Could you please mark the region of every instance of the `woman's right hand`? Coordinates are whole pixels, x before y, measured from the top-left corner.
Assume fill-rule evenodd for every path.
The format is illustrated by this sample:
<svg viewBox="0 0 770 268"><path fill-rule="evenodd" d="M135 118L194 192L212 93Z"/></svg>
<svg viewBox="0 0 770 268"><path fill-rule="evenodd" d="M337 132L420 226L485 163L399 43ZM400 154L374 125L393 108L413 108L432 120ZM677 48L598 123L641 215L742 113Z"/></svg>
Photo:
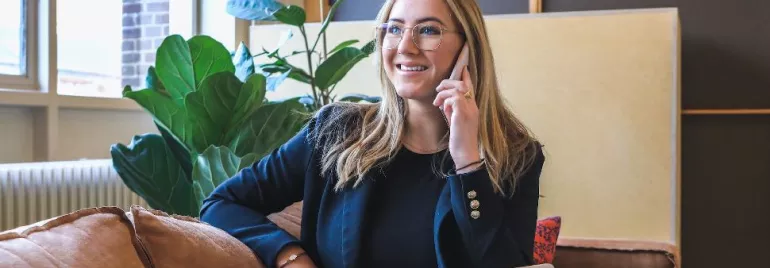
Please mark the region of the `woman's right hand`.
<svg viewBox="0 0 770 268"><path fill-rule="evenodd" d="M292 245L288 246L279 252L278 256L277 267L275 268L280 268L283 264L287 262L292 254L295 254L299 255L305 252L300 246ZM317 267L312 260L307 254L303 254L295 260L290 263L286 264L283 268L315 268Z"/></svg>

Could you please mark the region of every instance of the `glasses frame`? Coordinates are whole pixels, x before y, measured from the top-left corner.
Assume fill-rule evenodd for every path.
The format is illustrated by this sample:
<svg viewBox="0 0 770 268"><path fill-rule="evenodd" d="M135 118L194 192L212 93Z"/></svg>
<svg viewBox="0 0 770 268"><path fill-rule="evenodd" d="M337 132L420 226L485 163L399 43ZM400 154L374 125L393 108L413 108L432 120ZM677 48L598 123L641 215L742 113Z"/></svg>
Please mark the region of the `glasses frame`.
<svg viewBox="0 0 770 268"><path fill-rule="evenodd" d="M412 26L403 25L404 27L402 34L399 37L397 44L400 44L403 40L406 31L409 30L411 33L411 38L412 42L419 50L424 51L434 51L438 49L443 43L443 38L444 32L455 33L465 37L464 33L460 31L450 29L442 25L438 27L441 30L440 35L440 40L438 45L434 48L430 50L422 49L416 41L414 35L415 29L419 26L425 24L424 21L423 23L419 23ZM380 35L381 33L382 37L375 40L384 40L387 32L382 32L383 30L387 31L387 25L390 23L383 23L376 27L376 34ZM381 42L380 46L384 49L391 50L398 49L398 46L391 48L385 48Z"/></svg>

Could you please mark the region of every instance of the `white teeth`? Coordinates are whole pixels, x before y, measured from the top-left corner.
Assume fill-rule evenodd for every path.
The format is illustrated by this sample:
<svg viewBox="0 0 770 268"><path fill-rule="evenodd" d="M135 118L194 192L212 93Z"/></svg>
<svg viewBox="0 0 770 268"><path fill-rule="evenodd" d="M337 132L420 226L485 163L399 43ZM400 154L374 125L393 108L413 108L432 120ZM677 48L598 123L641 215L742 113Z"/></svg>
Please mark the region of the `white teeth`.
<svg viewBox="0 0 770 268"><path fill-rule="evenodd" d="M423 66L412 66L398 65L400 66L400 70L407 71L423 71L427 69L427 67Z"/></svg>

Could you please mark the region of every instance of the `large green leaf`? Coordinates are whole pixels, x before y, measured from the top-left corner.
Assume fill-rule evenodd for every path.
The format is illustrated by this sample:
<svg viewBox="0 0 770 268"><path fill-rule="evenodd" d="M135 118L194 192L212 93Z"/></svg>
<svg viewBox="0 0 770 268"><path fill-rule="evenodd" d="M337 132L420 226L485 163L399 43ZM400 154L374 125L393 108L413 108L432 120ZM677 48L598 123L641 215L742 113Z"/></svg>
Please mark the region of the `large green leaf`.
<svg viewBox="0 0 770 268"><path fill-rule="evenodd" d="M338 51L343 48L347 47L360 41L355 39L353 40L348 40L343 42L339 44L330 51L329 50L328 54L332 54Z"/></svg>
<svg viewBox="0 0 770 268"><path fill-rule="evenodd" d="M312 82L309 74L307 74L304 70L300 69L294 69L292 68L290 73L288 77L294 80L304 83L309 84Z"/></svg>
<svg viewBox="0 0 770 268"><path fill-rule="evenodd" d="M275 20L272 16L272 12L284 6L280 2L272 0L227 0L226 12L238 18L246 20L269 21Z"/></svg>
<svg viewBox="0 0 770 268"><path fill-rule="evenodd" d="M244 122L261 106L265 95L265 80L264 76L257 74L250 76L246 83L242 84L232 73L220 72L206 78L198 91L188 94L185 100L185 105L188 110L188 123L192 126L191 131L193 151L199 153L211 145L225 145L227 134L241 127Z"/></svg>
<svg viewBox="0 0 770 268"><path fill-rule="evenodd" d="M210 146L201 154L197 158L193 168L193 185L198 206L202 206L202 201L209 196L212 191L220 184L226 180L232 177L239 171L244 168L249 166L259 158L254 154L248 154L242 157L236 156L232 151L225 147Z"/></svg>
<svg viewBox="0 0 770 268"><path fill-rule="evenodd" d="M282 73L289 72L288 78L301 82L308 84L312 83L311 82L311 76L304 70L298 67L292 65L281 59L279 59L274 62L260 65L260 71L266 76L275 73Z"/></svg>
<svg viewBox="0 0 770 268"><path fill-rule="evenodd" d="M377 96L370 96L362 94L357 94L353 93L355 94L348 94L342 97L341 97L340 101L348 102L352 102L359 103L357 102L365 101L371 103L376 103L381 101L381 97Z"/></svg>
<svg viewBox="0 0 770 268"><path fill-rule="evenodd" d="M193 67L193 60L190 54L190 49L187 42L179 35L171 35L163 40L156 52L156 71L159 79L169 93L172 100L176 103L182 105L184 98L187 93L195 91L196 82Z"/></svg>
<svg viewBox="0 0 770 268"><path fill-rule="evenodd" d="M153 89L158 90L165 91L165 87L162 84L157 75L155 68L153 66L149 66L146 78L146 86Z"/></svg>
<svg viewBox="0 0 770 268"><path fill-rule="evenodd" d="M187 137L185 136L187 125L186 126L187 112L183 107L172 100L168 93L162 91L151 89L143 89L139 91L132 91L130 87L126 86L123 92L123 96L132 99L152 115L156 122L168 130L178 139L183 143L187 143Z"/></svg>
<svg viewBox="0 0 770 268"><path fill-rule="evenodd" d="M267 83L266 87L267 91L273 92L280 84L282 84L285 79L290 76L293 70L294 69L290 69L290 70L283 73L279 75L273 76L271 76L267 78Z"/></svg>
<svg viewBox="0 0 770 268"><path fill-rule="evenodd" d="M192 185L185 176L181 167L167 147L162 137L156 134L146 134L139 136L135 136L129 145L116 144L111 147L111 152L114 168L128 188L146 200L151 207L170 213L198 217L199 207L194 196Z"/></svg>
<svg viewBox="0 0 770 268"><path fill-rule="evenodd" d="M305 23L306 19L306 14L305 10L298 6L294 5L289 5L275 11L272 15L279 21L290 25L297 26L301 26Z"/></svg>
<svg viewBox="0 0 770 268"><path fill-rule="evenodd" d="M374 40L371 40L365 45L361 48L362 53L369 55L373 53L376 49L376 40L372 39Z"/></svg>
<svg viewBox="0 0 770 268"><path fill-rule="evenodd" d="M241 42L233 57L233 63L235 66L235 74L240 80L245 82L247 78L251 75L255 73L255 67L253 57L250 52L247 46L242 42Z"/></svg>
<svg viewBox="0 0 770 268"><path fill-rule="evenodd" d="M276 103L267 104L261 107L257 112L253 114L248 122L238 131L236 136L229 142L228 147L234 151L236 155L241 156L251 153L255 154L260 158L287 141L300 130L306 115L299 113L305 111L304 106L295 98Z"/></svg>
<svg viewBox="0 0 770 268"><path fill-rule="evenodd" d="M174 157L180 165L187 179L191 181L192 175L192 167L191 154L189 150L183 142L178 138L169 132L170 131L155 121L156 126L164 140L169 149Z"/></svg>
<svg viewBox="0 0 770 268"><path fill-rule="evenodd" d="M322 89L326 89L340 81L355 65L357 63L368 56L368 55L362 52L358 48L350 47L346 47L331 55L327 60L320 64L315 74L315 84Z"/></svg>
<svg viewBox="0 0 770 268"><path fill-rule="evenodd" d="M195 89L198 90L202 82L205 78L215 73L222 72L227 72L234 73L235 69L229 51L219 42L209 36L199 35L192 38L188 41L189 48L189 52L192 58L192 62L194 69L195 85L196 85Z"/></svg>

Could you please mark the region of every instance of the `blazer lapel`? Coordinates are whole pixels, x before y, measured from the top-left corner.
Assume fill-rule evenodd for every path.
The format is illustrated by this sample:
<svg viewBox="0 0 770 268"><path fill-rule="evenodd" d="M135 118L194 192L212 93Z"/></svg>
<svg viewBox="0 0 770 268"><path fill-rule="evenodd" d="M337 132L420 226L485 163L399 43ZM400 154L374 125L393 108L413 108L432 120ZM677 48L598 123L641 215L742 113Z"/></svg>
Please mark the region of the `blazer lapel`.
<svg viewBox="0 0 770 268"><path fill-rule="evenodd" d="M373 187L373 181L366 177L361 184L355 188L349 188L343 191L342 214L343 212L342 231L343 236L341 243L343 261L342 261L343 267L359 267L359 259L363 229L362 227L367 226L365 221L367 210Z"/></svg>
<svg viewBox="0 0 770 268"><path fill-rule="evenodd" d="M440 237L441 231L440 229L444 221L451 211L452 206L451 203L451 190L448 180L442 190L437 202L434 220L434 225L433 229L434 235L434 242L438 267L441 268L447 267L447 263L445 263L445 258L442 254L442 251ZM454 165L451 157L445 157L443 164L444 168L443 172L448 173ZM441 178L447 180L449 178Z"/></svg>
<svg viewBox="0 0 770 268"><path fill-rule="evenodd" d="M434 225L433 229L434 235L434 242L437 260L438 262L438 267L446 267L443 256L442 257L440 246L439 236L440 232L440 228L444 220L447 216L451 210L451 195L448 183L443 189L439 197L437 204L436 211L434 219Z"/></svg>

